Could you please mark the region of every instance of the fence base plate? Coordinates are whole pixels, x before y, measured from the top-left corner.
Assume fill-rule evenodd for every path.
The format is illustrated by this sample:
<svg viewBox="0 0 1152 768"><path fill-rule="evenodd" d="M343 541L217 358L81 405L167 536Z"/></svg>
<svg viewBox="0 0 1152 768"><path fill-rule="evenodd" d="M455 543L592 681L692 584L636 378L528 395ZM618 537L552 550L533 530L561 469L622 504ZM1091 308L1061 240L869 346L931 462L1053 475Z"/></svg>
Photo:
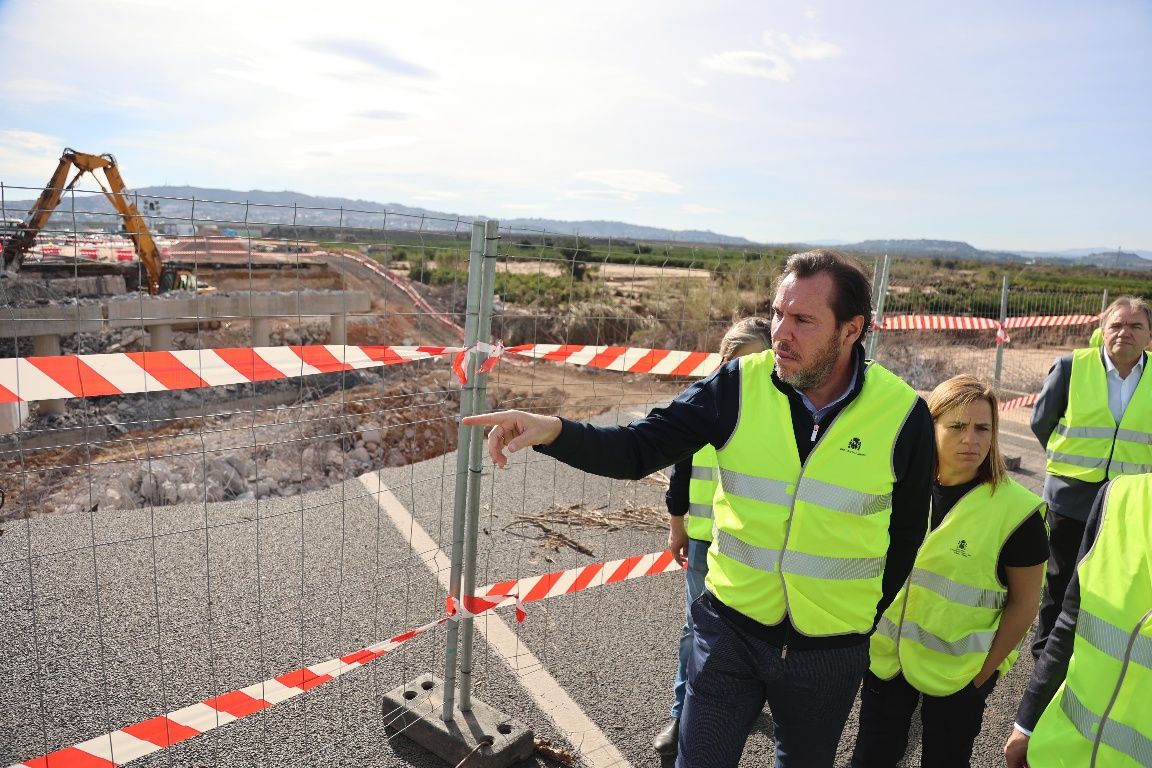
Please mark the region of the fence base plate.
<svg viewBox="0 0 1152 768"><path fill-rule="evenodd" d="M425 674L388 692L383 698L382 712L385 726L389 731L402 734L455 766L467 757L466 768L505 768L530 758L535 748L533 732L519 722L472 696L470 712L455 711L453 721L446 722L440 718L443 708L443 685L440 679L431 674ZM490 746L479 746L490 741Z"/></svg>

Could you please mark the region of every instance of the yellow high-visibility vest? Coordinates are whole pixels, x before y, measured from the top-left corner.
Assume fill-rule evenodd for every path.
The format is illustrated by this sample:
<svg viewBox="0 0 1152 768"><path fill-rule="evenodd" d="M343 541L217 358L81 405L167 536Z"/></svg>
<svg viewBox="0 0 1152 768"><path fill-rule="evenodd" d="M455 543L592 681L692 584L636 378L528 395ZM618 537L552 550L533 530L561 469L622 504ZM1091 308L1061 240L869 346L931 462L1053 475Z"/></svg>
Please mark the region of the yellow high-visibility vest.
<svg viewBox="0 0 1152 768"><path fill-rule="evenodd" d="M689 486L689 508L686 515L685 528L690 539L710 542L712 538L713 514L713 500L717 487L717 461L715 448L707 444L693 456Z"/></svg>
<svg viewBox="0 0 1152 768"><path fill-rule="evenodd" d="M1107 373L1097 348L1084 348L1073 351L1067 408L1047 441L1047 473L1089 482L1099 482L1122 475L1152 472L1152 376L1145 370L1119 424L1111 413L1108 402Z"/></svg>
<svg viewBox="0 0 1152 768"><path fill-rule="evenodd" d="M894 482L893 455L896 440L918 397L913 389L882 367L869 362L861 389L825 430L802 465L796 446L788 398L770 380L775 357L768 351L741 357L741 395L739 423L727 444L717 451L720 483L713 505L715 539L708 552L707 588L724 604L765 625L779 624L787 612L797 630L813 637L870 631L881 594Z"/></svg>
<svg viewBox="0 0 1152 768"><path fill-rule="evenodd" d="M1077 568L1080 593L1080 604L1072 654L1064 682L1042 715L1029 742L1027 759L1033 768L1146 768L1152 765L1152 474L1116 478L1108 488L1096 541Z"/></svg>
<svg viewBox="0 0 1152 768"><path fill-rule="evenodd" d="M1007 589L1000 583L997 572L999 555L1007 539L1044 503L1038 496L1008 477L995 488L984 482L965 494L928 536L919 551L910 577L884 614L870 642L871 672L882 679L890 679L900 672L915 689L932 696L945 696L958 692L972 681L983 665L998 628L1007 596ZM999 665L998 672L1006 674L1020 654L1017 648Z"/></svg>

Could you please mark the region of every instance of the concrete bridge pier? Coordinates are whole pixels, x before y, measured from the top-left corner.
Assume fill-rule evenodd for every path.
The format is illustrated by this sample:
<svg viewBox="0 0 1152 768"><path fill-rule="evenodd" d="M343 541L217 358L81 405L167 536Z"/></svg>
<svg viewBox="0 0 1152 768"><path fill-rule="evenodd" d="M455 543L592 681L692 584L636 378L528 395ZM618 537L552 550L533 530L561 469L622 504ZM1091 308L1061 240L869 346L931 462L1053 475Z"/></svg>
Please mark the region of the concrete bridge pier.
<svg viewBox="0 0 1152 768"><path fill-rule="evenodd" d="M33 335L33 355L38 357L45 356L59 356L61 353L60 336L56 334ZM38 401L37 408L40 414L63 414L66 409L64 400L60 399Z"/></svg>
<svg viewBox="0 0 1152 768"><path fill-rule="evenodd" d="M262 346L269 346L271 339L271 318L267 317L253 317L251 320L251 343L253 347Z"/></svg>
<svg viewBox="0 0 1152 768"><path fill-rule="evenodd" d="M149 343L149 349L152 351L171 351L173 348L173 326L164 324L148 325Z"/></svg>
<svg viewBox="0 0 1152 768"><path fill-rule="evenodd" d="M347 315L343 314L333 314L330 318L330 339L329 343L333 345L343 345L347 344Z"/></svg>

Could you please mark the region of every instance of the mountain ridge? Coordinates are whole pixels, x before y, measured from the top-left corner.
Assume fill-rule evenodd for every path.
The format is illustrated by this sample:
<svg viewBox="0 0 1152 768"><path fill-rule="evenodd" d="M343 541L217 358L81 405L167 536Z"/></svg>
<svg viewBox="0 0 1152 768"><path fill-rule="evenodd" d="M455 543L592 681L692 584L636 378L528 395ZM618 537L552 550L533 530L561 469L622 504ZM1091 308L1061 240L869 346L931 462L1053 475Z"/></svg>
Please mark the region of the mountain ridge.
<svg viewBox="0 0 1152 768"><path fill-rule="evenodd" d="M248 223L332 227L365 227L384 226L395 229L440 231L457 230L483 215L472 216L395 203L384 204L362 199L310 195L294 191L238 190L177 185L158 185L133 189L132 194L140 203L157 202L161 209L156 219L236 226ZM1105 249L1067 249L1059 251L1039 251L977 248L966 242L934 239L877 239L852 242L822 239L803 243L777 243L796 246L827 245L851 252L952 260L1026 262L1039 259L1057 262L1123 268L1152 269L1152 251L1109 251ZM747 238L698 229L676 230L611 220L587 220L573 221L528 217L500 218L501 225L513 231L522 230L525 236L545 234L603 239L612 238L755 247L767 245ZM62 200L55 215L69 217L86 215L106 227L113 212L107 200L99 193L68 195ZM25 214L34 204L33 200L6 202L4 215Z"/></svg>

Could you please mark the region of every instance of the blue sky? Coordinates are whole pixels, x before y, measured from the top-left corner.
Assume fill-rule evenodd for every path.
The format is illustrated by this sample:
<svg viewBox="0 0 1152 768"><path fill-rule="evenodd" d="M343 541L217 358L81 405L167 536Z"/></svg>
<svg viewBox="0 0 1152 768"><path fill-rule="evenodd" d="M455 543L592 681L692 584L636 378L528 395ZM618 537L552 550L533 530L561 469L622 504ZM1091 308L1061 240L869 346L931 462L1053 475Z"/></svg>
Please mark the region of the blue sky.
<svg viewBox="0 0 1152 768"><path fill-rule="evenodd" d="M535 2L258 2L254 0L0 0L0 182L38 188L47 180L63 147L116 155L128 183L295 191L420 206L468 215L618 220L677 229L706 229L768 242L827 239L926 238L965 240L978 247L1047 250L1098 246L1152 249L1152 4L1146 0L974 2L633 1Z"/></svg>

